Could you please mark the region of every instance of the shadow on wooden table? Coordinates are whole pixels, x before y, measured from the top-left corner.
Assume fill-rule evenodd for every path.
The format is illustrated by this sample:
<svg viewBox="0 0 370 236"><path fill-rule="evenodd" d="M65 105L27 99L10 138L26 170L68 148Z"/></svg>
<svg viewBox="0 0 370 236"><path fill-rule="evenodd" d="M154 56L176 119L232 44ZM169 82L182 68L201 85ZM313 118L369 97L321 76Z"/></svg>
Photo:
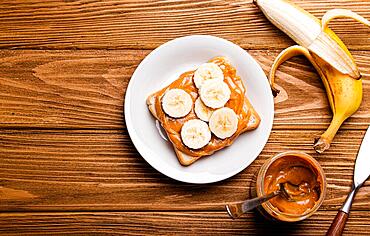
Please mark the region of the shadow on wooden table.
<svg viewBox="0 0 370 236"><path fill-rule="evenodd" d="M253 223L254 226L256 230L256 235L294 235L298 233L301 229L302 225L302 222L288 223L270 221L265 218L259 213L255 211L252 218L254 222Z"/></svg>

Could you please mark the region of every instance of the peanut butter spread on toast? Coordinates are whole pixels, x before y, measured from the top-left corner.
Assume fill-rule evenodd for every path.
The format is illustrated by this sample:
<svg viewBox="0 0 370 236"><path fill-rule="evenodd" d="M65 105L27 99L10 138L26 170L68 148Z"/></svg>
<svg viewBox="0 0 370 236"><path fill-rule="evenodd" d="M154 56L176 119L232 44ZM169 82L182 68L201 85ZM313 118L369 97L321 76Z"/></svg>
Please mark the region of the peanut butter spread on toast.
<svg viewBox="0 0 370 236"><path fill-rule="evenodd" d="M193 107L189 114L181 118L172 118L164 113L161 100L166 92L171 89L182 89L191 95L194 104L199 95L198 90L193 81L193 77L194 71L189 71L181 74L179 78L168 86L153 94L155 98L155 110L157 118L167 133L169 139L178 150L188 155L196 157L211 155L216 151L232 144L235 139L242 133L248 129L248 125L253 109L245 94L245 88L240 78L236 73L236 69L223 57L216 57L209 61L218 65L224 73L224 81L230 89L231 95L225 106L234 110L238 117L238 127L236 132L230 138L222 139L218 138L214 135L212 135L211 141L205 146L197 150L191 149L183 144L180 133L183 125L186 121L197 118Z"/></svg>

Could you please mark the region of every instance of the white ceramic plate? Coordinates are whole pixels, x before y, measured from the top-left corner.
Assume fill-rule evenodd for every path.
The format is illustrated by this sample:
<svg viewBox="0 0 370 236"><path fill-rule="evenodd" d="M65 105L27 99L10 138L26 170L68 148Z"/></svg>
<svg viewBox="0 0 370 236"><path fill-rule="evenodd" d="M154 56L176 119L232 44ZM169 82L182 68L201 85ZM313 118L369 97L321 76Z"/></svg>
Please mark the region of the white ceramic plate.
<svg viewBox="0 0 370 236"><path fill-rule="evenodd" d="M240 172L252 163L261 152L267 141L272 128L274 112L274 107L272 93L266 77L263 71L256 61L244 50L238 46L226 40L214 36L196 35L180 38L167 42L150 53L139 65L131 78L126 92L124 109L126 124L129 134L135 146L144 159L157 170L171 178L188 183L209 183L224 180ZM247 96L261 117L261 122L258 129L241 134L231 146L215 153L211 156L202 158L191 165L187 167L182 166L178 161L171 144L160 132L158 123L150 113L146 104L147 96L166 86L178 78L181 73L195 69L203 63L216 56L224 56L230 60L232 65L236 67L237 73L242 79L247 88Z"/></svg>

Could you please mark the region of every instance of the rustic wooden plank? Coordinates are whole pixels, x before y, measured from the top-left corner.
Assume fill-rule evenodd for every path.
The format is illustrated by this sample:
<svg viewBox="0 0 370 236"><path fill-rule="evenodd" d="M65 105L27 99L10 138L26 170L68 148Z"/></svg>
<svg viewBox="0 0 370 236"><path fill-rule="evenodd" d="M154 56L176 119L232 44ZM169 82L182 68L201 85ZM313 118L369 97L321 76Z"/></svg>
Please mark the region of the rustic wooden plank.
<svg viewBox="0 0 370 236"><path fill-rule="evenodd" d="M225 212L94 212L72 213L6 213L0 214L0 234L5 235L22 234L33 235L56 234L70 234L74 235L79 234L113 234L136 235L140 234L161 235L167 234L186 235L257 235L324 235L337 211L319 211L310 218L299 223L283 224L275 224L262 218L258 213L248 213L240 219L235 220L229 219ZM354 231L358 235L368 235L370 228L370 224L367 220L370 216L370 211L353 211L346 225L343 235L353 235Z"/></svg>
<svg viewBox="0 0 370 236"><path fill-rule="evenodd" d="M301 150L313 155L323 165L328 181L328 192L322 209L335 210L341 205L350 189L354 162L361 141L365 131L340 131L331 148L325 153L321 155L315 153L312 148L312 138L318 131L273 131L268 143L259 158L248 168L236 176L223 182L205 185L195 185L178 182L168 178L153 169L140 156L131 143L126 130L95 130L90 131L82 130L25 130L21 131L11 130L1 130L0 135L0 211L54 211L133 210L222 210L225 203L244 199L250 195L250 186L255 174L266 159L277 153L289 150ZM369 210L370 198L370 182L367 182L359 192L353 206L354 210Z"/></svg>
<svg viewBox="0 0 370 236"><path fill-rule="evenodd" d="M252 4L252 0L245 1L237 0L210 0L194 1L190 0L146 1L126 0L117 1L113 0L100 1L96 0L65 1L61 0L44 1L39 0L3 0L0 5L0 48L59 49L120 49L124 48L151 49L171 39L182 36L194 34L208 34L223 37L249 49L284 48L293 43L290 39L268 22L258 9ZM339 0L327 1L305 0L292 0L319 18L328 10L335 8L346 8L358 12L370 20L370 0ZM351 49L362 50L370 50L370 45L369 31L363 26L350 20L338 20L330 24Z"/></svg>
<svg viewBox="0 0 370 236"><path fill-rule="evenodd" d="M66 51L0 50L0 128L22 128L26 127L43 128L63 128L120 129L124 126L123 112L124 96L127 85L133 72L139 63L150 51L144 50L120 50L106 51L100 50ZM308 62L302 59L295 59L283 65L278 75L277 82L283 92L276 98L275 127L279 129L294 128L303 129L307 128L325 130L331 119L331 113L321 81L312 67ZM365 129L370 122L370 99L369 66L370 56L368 52L362 51L355 51L354 56L363 75L364 91L364 98L360 110L344 124L343 129ZM278 50L251 50L250 53L257 59L264 70L268 72L274 59L279 52Z"/></svg>

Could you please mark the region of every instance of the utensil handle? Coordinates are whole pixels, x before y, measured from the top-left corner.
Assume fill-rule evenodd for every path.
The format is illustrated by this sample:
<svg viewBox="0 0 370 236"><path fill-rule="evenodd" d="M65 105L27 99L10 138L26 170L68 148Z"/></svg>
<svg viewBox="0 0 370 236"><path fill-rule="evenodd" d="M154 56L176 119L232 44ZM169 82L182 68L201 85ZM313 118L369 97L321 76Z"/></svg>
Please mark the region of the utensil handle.
<svg viewBox="0 0 370 236"><path fill-rule="evenodd" d="M356 194L358 189L361 185L356 185L358 186L353 185L351 191L347 197L347 198L340 210L338 212L329 229L326 235L329 236L337 236L342 235L346 222L348 218L350 209L352 205L353 200Z"/></svg>
<svg viewBox="0 0 370 236"><path fill-rule="evenodd" d="M345 226L346 222L348 218L348 213L344 212L341 210L339 210L329 229L326 234L326 236L338 236L342 235L343 230Z"/></svg>
<svg viewBox="0 0 370 236"><path fill-rule="evenodd" d="M279 191L275 191L265 196L259 197L258 197L241 202L233 204L228 204L226 207L228 213L230 217L234 218L233 219L237 218L243 214L253 209L272 198L276 196L281 192Z"/></svg>

